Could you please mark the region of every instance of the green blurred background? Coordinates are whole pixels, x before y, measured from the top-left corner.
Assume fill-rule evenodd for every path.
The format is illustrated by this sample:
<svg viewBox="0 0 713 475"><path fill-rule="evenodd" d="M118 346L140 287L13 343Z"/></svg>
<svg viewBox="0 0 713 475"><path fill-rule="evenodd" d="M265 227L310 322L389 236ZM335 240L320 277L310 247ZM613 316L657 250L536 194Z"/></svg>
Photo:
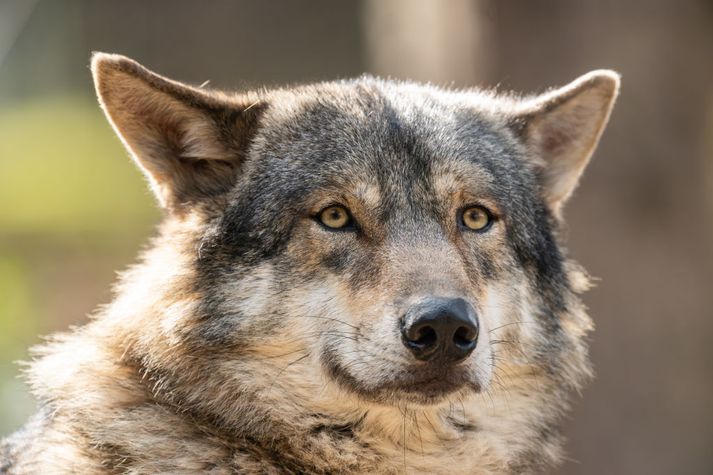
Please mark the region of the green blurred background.
<svg viewBox="0 0 713 475"><path fill-rule="evenodd" d="M97 108L87 66L91 50L128 54L161 74L194 83L210 80L214 87L235 88L353 76L364 72L458 86L497 85L501 88L535 92L568 81L592 68L610 67L624 74L622 95L595 158L567 212L572 252L601 282L584 297L598 326L591 345L598 378L584 393L566 427L570 459L559 473L692 474L713 473L713 220L713 2L700 0L595 1L461 0L346 0L184 1L0 0L0 437L19 427L34 408L14 362L28 358L27 349L44 335L83 322L98 304L107 302L115 272L130 264L161 216L143 180Z"/></svg>

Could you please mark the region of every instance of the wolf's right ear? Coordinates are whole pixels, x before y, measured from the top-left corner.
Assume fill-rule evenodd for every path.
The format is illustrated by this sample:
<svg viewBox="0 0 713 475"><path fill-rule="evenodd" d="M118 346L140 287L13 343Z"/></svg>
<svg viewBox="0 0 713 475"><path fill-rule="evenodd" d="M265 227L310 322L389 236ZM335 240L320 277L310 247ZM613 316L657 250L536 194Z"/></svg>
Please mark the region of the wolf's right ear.
<svg viewBox="0 0 713 475"><path fill-rule="evenodd" d="M619 75L613 71L599 70L583 75L568 85L519 104L512 121L513 129L524 142L536 161L544 199L555 213L559 213L562 207L573 191L597 144L607 122L619 90Z"/></svg>
<svg viewBox="0 0 713 475"><path fill-rule="evenodd" d="M258 119L267 105L255 97L230 97L188 86L159 76L126 57L101 53L94 53L91 66L99 101L111 124L134 159L147 176L162 206L173 212L179 212L194 203L223 194L232 188L251 140L258 126Z"/></svg>

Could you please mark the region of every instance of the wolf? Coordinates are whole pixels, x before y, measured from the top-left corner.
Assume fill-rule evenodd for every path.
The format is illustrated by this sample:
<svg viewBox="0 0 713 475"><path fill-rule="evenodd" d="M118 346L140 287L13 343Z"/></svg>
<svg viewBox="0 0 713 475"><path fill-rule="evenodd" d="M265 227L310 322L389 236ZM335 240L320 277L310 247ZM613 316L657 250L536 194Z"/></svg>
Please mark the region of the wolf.
<svg viewBox="0 0 713 475"><path fill-rule="evenodd" d="M156 235L137 263L120 277L113 300L82 326L51 338L37 348L25 373L40 410L25 426L0 444L0 472L8 474L289 473L533 473L556 465L563 457L559 425L571 395L591 378L586 339L593 325L580 298L591 280L563 248L563 209L599 140L619 90L619 75L606 69L590 72L563 87L530 97L477 89L456 90L371 77L237 93L213 91L169 80L122 56L97 52L90 63L99 101L112 127L143 173L165 213Z"/></svg>

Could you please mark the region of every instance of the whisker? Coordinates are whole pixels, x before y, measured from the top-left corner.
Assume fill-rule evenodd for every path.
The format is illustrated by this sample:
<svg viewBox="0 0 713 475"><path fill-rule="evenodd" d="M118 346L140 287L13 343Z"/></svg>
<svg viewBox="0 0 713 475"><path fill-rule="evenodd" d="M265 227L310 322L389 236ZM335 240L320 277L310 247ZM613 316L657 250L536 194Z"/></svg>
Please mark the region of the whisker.
<svg viewBox="0 0 713 475"><path fill-rule="evenodd" d="M359 330L359 327L356 326L337 318L323 316L309 315L296 315L294 316L290 316L290 318L297 318L318 319L332 321L340 323L350 327L356 330Z"/></svg>
<svg viewBox="0 0 713 475"><path fill-rule="evenodd" d="M418 433L420 445L421 452L421 456L424 456L424 452L422 436L420 426L418 422L418 413L414 411L413 413L414 419L414 423Z"/></svg>
<svg viewBox="0 0 713 475"><path fill-rule="evenodd" d="M510 322L499 326L489 330L489 333L492 333L497 330L508 326L515 325L525 324L531 322L523 321L517 321L513 322Z"/></svg>
<svg viewBox="0 0 713 475"><path fill-rule="evenodd" d="M272 380L270 384L267 389L267 393L271 391L278 378L290 367L296 364L310 356L310 352L298 358L289 363L278 372Z"/></svg>

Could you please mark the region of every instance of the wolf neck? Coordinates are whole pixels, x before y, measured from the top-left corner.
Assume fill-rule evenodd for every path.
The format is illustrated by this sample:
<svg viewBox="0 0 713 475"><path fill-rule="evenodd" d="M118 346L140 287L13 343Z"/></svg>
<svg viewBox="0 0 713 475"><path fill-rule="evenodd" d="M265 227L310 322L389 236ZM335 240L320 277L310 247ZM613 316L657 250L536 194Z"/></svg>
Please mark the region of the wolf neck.
<svg viewBox="0 0 713 475"><path fill-rule="evenodd" d="M244 415L232 424L218 423L210 416L157 398L152 394L161 393L160 382L119 362L122 355L113 349L90 343L77 334L47 348L48 354L32 369L35 390L54 410L57 425L70 436L77 430L77 440L87 440L87 453L97 450L97 460L118 458L132 461L135 473L177 473L186 467L217 467L251 473L287 470L297 473L436 473L451 472L453 467L468 473L502 472L531 466L533 458L532 439L542 440L539 457L552 457L557 453L556 442L542 437L537 431L546 432L546 427L533 426L534 415L531 408L544 408L553 402L524 401L527 397L516 390L506 400L500 395L457 398L439 408L393 407L356 408L346 399L334 401L330 411L325 410L324 401L298 406L275 407L272 401L248 400L237 405L239 397L233 399L235 413Z"/></svg>
<svg viewBox="0 0 713 475"><path fill-rule="evenodd" d="M513 387L506 395L495 392L487 395L455 396L439 407L365 407L347 394L324 392L295 400L285 391L273 398L258 394L223 394L222 407L206 407L205 401L191 401L175 393L167 376L127 364L124 349L99 343L107 339L86 338L84 332L97 331L90 325L81 332L71 335L47 349L48 355L37 362L33 370L35 389L42 399L57 405L56 416L64 431L76 430L97 450L112 451L100 456L135 460L137 473L176 472L190 459L190 466L207 467L224 465L229 470L239 469L247 473L262 473L286 468L297 473L406 473L410 472L443 473L445 468L457 466L470 473L502 472L531 466L535 459L557 455L557 440L541 436L553 431L544 421L553 422L559 409L557 391L542 387L542 393L550 393L551 401L530 393L532 382L523 381L521 388ZM539 454L533 454L533 440L540 441ZM221 421L220 411L228 416Z"/></svg>
<svg viewBox="0 0 713 475"><path fill-rule="evenodd" d="M536 371L532 368L508 368L514 379L521 377L506 394L494 389L487 394L454 394L440 405L427 407L411 405L391 406L370 405L334 387L325 389L308 400L302 400L302 407L295 407L290 421L267 418L264 426L256 432L263 432L268 436L262 443L275 443L269 437L279 434L284 437L291 452L302 455L305 451L326 454L319 461L337 462L342 465L324 467L325 471L344 471L346 466L356 460L359 464L349 469L358 472L387 472L386 467L395 472L453 473L453 467L458 466L458 473L523 472L552 462L561 454L555 425L565 400L560 389L543 379L536 383L525 374ZM539 384L541 392L533 393L534 384ZM274 405L266 402L266 411Z"/></svg>

